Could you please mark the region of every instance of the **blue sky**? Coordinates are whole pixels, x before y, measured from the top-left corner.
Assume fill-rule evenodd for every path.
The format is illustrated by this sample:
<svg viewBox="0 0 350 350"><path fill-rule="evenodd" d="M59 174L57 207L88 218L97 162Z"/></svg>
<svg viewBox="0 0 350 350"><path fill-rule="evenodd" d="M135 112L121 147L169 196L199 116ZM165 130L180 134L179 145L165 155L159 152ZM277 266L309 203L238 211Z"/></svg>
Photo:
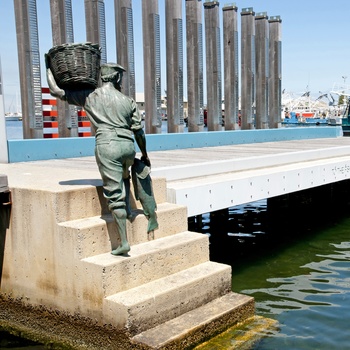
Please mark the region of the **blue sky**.
<svg viewBox="0 0 350 350"><path fill-rule="evenodd" d="M319 0L296 0L292 1L284 0L241 0L234 2L238 8L238 30L240 36L240 13L243 8L252 7L255 12L267 12L268 16L281 16L282 22L282 88L296 95L300 95L308 89L313 94L318 95L320 91L324 93L329 92L332 88L334 83L343 83L350 84L350 59L349 26L350 0L335 0L331 1ZM0 55L2 68L5 103L5 112L13 107L16 93L19 93L19 77L13 0L1 0L0 7ZM142 23L141 5L143 0L133 0L135 41L136 79L136 92L143 92ZM42 58L52 46L49 0L37 0L40 49ZM116 60L114 17L114 0L105 0L106 16L107 48L107 55L108 61L112 62ZM84 0L73 0L73 9L75 42L85 42L85 25ZM165 70L166 66L165 47L165 0L159 0L159 12L161 19L162 93L166 88ZM234 3L231 1L220 1L220 15L222 6ZM42 80L46 86L46 79L43 75ZM183 0L183 12L185 9L185 0ZM185 14L183 18L185 24Z"/></svg>

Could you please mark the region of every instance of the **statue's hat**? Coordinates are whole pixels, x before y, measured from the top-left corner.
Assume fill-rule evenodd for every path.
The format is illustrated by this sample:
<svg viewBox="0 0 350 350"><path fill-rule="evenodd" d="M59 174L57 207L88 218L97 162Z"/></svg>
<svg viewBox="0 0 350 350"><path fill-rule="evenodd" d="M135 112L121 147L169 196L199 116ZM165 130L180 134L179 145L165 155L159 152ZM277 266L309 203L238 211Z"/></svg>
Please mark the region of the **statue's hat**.
<svg viewBox="0 0 350 350"><path fill-rule="evenodd" d="M121 65L114 63L107 63L101 65L101 78L104 79L110 79L117 75L126 71Z"/></svg>

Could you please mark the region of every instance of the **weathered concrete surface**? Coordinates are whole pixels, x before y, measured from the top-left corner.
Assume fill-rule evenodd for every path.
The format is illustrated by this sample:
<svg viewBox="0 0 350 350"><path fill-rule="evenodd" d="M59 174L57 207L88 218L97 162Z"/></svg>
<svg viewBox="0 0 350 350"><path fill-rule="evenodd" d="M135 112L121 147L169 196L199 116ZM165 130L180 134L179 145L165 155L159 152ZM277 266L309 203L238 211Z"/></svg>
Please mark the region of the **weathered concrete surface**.
<svg viewBox="0 0 350 350"><path fill-rule="evenodd" d="M201 344L194 349L197 350L211 350L215 349L236 350L248 350L253 349L262 338L269 336L275 332L279 332L280 325L279 325L278 321L260 316L254 316L233 326L226 330L222 333L206 342Z"/></svg>
<svg viewBox="0 0 350 350"><path fill-rule="evenodd" d="M208 339L212 336L222 332L232 325L242 321L254 315L254 303L252 298L244 295L234 293L230 293L218 298L211 302L166 323L135 336L133 339L152 348L162 348L163 345L167 349L190 349L196 344Z"/></svg>
<svg viewBox="0 0 350 350"><path fill-rule="evenodd" d="M125 332L116 329L110 325L98 325L96 321L89 318L85 318L78 314L73 315L54 309L45 308L43 305L35 307L31 306L26 300L8 298L1 294L0 297L0 330L4 330L15 335L23 337L44 344L53 349L96 350L106 349L115 350L115 349L126 350L132 349L139 350L148 349L150 348L132 342L129 335Z"/></svg>
<svg viewBox="0 0 350 350"><path fill-rule="evenodd" d="M4 232L3 267L0 277L0 294L3 307L0 312L0 324L6 329L19 331L31 338L47 342L53 342L75 349L160 349L173 348L184 349L183 344L190 348L217 332L222 326L251 316L254 312L254 298L247 297L243 312L233 306L210 307L215 300L225 297L232 298L231 287L231 267L209 261L209 242L207 236L187 231L187 212L186 207L168 203L166 199L166 183L164 178L153 178L154 191L158 207L157 213L161 227L152 238L147 235L147 221L143 216L139 204L132 200L136 220L128 224L131 246L129 256L112 256L109 251L118 243L115 227L105 205L97 168L93 166L82 168L64 166L59 162L47 162L0 165L0 173L7 174L13 203L11 208L9 226ZM185 317L208 303L208 317L204 332L193 323L179 333L181 343L173 338L155 345L135 345L139 340L131 337L173 320L183 323L178 317Z"/></svg>

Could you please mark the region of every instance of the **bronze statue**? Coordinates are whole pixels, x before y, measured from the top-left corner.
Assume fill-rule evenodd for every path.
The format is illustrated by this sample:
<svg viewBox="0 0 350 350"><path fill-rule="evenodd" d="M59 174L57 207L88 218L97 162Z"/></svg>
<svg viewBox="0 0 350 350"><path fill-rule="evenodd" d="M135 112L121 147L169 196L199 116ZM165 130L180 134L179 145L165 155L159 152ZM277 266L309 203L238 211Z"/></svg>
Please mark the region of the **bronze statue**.
<svg viewBox="0 0 350 350"><path fill-rule="evenodd" d="M114 255L120 255L128 253L130 249L126 231L126 218L132 219L132 215L129 206L130 178L129 168L133 165L136 152L134 144L135 139L142 153L141 161L149 168L151 164L146 151L146 141L137 105L135 101L121 93L122 76L125 69L117 64L110 63L101 65L100 69L102 86L92 89L61 89L57 84L50 68L50 62L46 55L47 78L51 95L66 101L70 104L80 106L84 108L95 130L95 157L103 182L103 189L104 195L108 202L108 206L116 222L121 241L120 245L110 253ZM157 228L158 224L154 222L154 212L147 215L152 215L152 228Z"/></svg>
<svg viewBox="0 0 350 350"><path fill-rule="evenodd" d="M154 197L152 185L152 181L150 175L150 167L140 160L135 157L134 163L131 168L132 178L133 185L135 194L135 198L141 202L143 209L144 214L148 220L148 226L147 231L150 239L153 239L152 235L154 230L158 228L158 223L156 213L157 206Z"/></svg>

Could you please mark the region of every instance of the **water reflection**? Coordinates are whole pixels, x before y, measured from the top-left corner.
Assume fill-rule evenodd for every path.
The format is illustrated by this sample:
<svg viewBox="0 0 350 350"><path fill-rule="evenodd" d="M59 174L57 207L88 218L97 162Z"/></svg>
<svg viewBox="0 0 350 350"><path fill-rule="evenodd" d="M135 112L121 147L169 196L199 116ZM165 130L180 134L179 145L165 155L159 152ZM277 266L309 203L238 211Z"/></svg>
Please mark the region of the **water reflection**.
<svg viewBox="0 0 350 350"><path fill-rule="evenodd" d="M312 259L327 258L319 261L312 261L302 265L297 264L301 261L296 260L296 265L291 259L288 264L289 269L297 270L304 273L299 275L274 278L267 278L266 282L271 286L266 288L245 289L241 290L242 293L253 295L259 302L257 306L260 313L268 315L277 314L287 309L306 309L316 305L321 306L331 305L336 306L334 302L334 294L348 294L350 286L350 242L342 242L338 244L330 243L326 248L336 247L338 249L343 249L343 251L334 250L327 254L318 254L316 253L319 248L315 251L308 249L305 259ZM287 263L284 259L283 264ZM264 300L268 296L268 300Z"/></svg>
<svg viewBox="0 0 350 350"><path fill-rule="evenodd" d="M344 218L335 223L331 221L323 223L324 229L316 228L311 226L296 228L287 224L276 232L270 232L265 214L266 206L259 202L257 207L250 209L244 206L235 210L230 210L227 226L222 225L217 228L210 224L209 218L205 218L206 230L210 233L211 249L211 257L215 260L231 264L233 270L232 279L232 288L236 292L254 296L256 303L256 314L275 319L279 322L279 330L273 331L252 348L260 350L283 349L349 349L350 339L349 327L350 315L350 219ZM254 219L250 218L250 225L243 220L251 214L247 213L254 210L257 214ZM259 229L254 231L254 222Z"/></svg>

